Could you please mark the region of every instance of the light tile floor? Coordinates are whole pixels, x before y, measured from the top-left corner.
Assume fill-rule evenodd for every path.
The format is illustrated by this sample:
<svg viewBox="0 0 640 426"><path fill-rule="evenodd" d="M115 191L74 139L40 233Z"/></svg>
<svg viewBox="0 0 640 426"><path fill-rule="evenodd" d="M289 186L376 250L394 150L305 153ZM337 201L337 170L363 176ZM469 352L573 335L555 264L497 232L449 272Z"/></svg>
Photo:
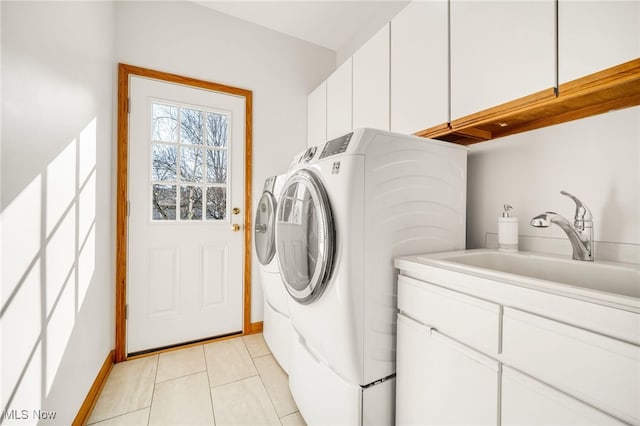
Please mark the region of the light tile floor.
<svg viewBox="0 0 640 426"><path fill-rule="evenodd" d="M289 390L287 376L270 352L261 333L141 358L115 365L110 374L91 415L88 424L97 426L116 425L287 425L305 425Z"/></svg>

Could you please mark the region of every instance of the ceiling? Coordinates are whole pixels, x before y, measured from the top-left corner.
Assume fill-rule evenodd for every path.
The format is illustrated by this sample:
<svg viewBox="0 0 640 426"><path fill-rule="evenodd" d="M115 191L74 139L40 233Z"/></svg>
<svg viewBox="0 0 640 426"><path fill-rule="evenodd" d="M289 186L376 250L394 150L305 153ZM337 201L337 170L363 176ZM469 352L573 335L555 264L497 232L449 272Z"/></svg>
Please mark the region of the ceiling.
<svg viewBox="0 0 640 426"><path fill-rule="evenodd" d="M215 10L318 45L337 51L349 43L363 31L375 31L380 28L401 10L409 2L400 0L382 1L309 1L305 0L293 1L220 1L198 0L197 3Z"/></svg>

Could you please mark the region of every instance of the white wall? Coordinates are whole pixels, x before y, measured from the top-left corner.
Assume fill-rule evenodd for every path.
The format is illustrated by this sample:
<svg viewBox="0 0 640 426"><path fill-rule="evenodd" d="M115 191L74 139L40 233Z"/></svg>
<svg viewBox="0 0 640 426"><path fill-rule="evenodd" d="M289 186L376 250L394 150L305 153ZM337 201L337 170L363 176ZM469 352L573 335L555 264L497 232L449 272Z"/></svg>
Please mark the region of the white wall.
<svg viewBox="0 0 640 426"><path fill-rule="evenodd" d="M295 154L306 147L306 95L335 68L335 52L281 34L189 2L127 2L116 3L116 60L120 62L198 78L252 90L254 98L253 117L253 205L257 204L265 178L271 175L285 172L288 165ZM263 297L258 265L254 252L253 257L252 309L251 322L261 321Z"/></svg>
<svg viewBox="0 0 640 426"><path fill-rule="evenodd" d="M2 108L2 295L0 299L2 410L27 410L28 419L18 424L36 423L33 410L56 411L55 424L71 424L102 364L114 345L114 316L111 176L112 117L115 67L113 61L114 19L113 4L105 2L96 3L9 2L4 0L1 4Z"/></svg>
<svg viewBox="0 0 640 426"><path fill-rule="evenodd" d="M640 245L640 107L634 107L509 137L473 145L469 154L468 175L467 241L469 248L484 247L486 233L497 233L497 219L504 203L512 204L519 219L519 236L548 237L566 240L566 234L556 226L545 229L532 228L529 224L530 218L545 211L556 211L572 222L576 204L558 193L563 189L575 195L590 208L594 219L594 237L596 241L632 245ZM562 253L572 254L569 241L563 241ZM640 258L619 260L640 262Z"/></svg>

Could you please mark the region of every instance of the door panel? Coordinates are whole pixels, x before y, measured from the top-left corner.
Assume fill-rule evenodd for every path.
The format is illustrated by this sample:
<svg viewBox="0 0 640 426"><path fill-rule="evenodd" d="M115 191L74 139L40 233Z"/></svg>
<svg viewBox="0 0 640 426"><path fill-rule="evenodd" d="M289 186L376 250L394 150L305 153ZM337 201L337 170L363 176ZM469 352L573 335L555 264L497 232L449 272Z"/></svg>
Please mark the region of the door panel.
<svg viewBox="0 0 640 426"><path fill-rule="evenodd" d="M178 311L179 301L180 253L178 249L171 249L153 248L149 250L149 259L150 283L148 295L150 316L175 315Z"/></svg>
<svg viewBox="0 0 640 426"><path fill-rule="evenodd" d="M214 308L218 305L224 304L227 301L225 295L228 294L228 272L229 250L228 246L210 246L202 248L203 258L203 278L201 282L202 286L202 308Z"/></svg>
<svg viewBox="0 0 640 426"><path fill-rule="evenodd" d="M244 152L245 100L241 97L133 76L130 81L129 190L128 292L127 351L130 353L243 331L243 232L232 232L232 222L240 225L242 214L231 213L234 206L244 213Z"/></svg>

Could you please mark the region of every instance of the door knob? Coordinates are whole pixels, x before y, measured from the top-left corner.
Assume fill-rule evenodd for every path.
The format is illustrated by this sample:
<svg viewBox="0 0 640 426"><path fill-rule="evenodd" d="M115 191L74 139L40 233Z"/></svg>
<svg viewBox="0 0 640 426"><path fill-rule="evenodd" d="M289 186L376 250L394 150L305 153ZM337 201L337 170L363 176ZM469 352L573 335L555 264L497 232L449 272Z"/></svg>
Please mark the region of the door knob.
<svg viewBox="0 0 640 426"><path fill-rule="evenodd" d="M234 232L238 232L240 229L242 227L238 224L232 224L232 231Z"/></svg>
<svg viewBox="0 0 640 426"><path fill-rule="evenodd" d="M240 212L240 208L235 207L232 209L232 213L235 215L238 215Z"/></svg>

